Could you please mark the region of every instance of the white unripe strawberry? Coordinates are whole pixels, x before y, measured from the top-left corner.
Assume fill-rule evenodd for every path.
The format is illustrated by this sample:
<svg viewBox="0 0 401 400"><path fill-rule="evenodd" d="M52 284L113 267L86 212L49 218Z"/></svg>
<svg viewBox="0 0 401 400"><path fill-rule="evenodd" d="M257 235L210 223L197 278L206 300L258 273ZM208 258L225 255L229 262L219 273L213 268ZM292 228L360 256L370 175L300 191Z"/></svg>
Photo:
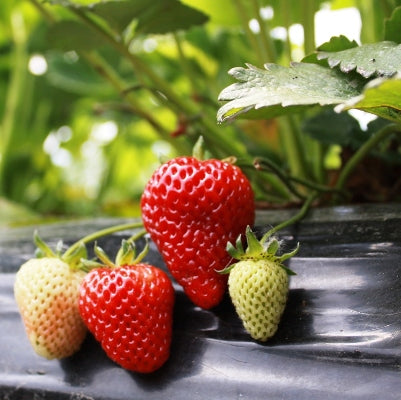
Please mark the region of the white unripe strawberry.
<svg viewBox="0 0 401 400"><path fill-rule="evenodd" d="M67 263L56 257L44 257L46 258L31 259L21 266L16 276L14 287L15 298L24 323L27 335L32 346L37 354L48 359L59 359L70 356L79 349L87 331L79 313L78 307L79 287L85 273L81 271L73 271Z"/></svg>
<svg viewBox="0 0 401 400"><path fill-rule="evenodd" d="M288 294L289 281L288 274L295 274L283 266L282 261L296 254L298 247L292 252L279 256L275 255L279 248L279 242L274 238L267 238L263 237L261 241L258 241L248 226L246 233L248 247L244 252L240 236L236 243L236 248L229 242L227 249L231 256L239 261L220 272L230 274L228 280L228 287L230 296L237 313L247 331L255 340L266 341L276 333L282 314L285 308Z"/></svg>
<svg viewBox="0 0 401 400"><path fill-rule="evenodd" d="M35 234L34 240L38 248L38 258L33 258L24 263L17 272L14 287L14 294L30 343L37 354L48 359L59 359L67 357L75 353L80 347L86 335L87 330L79 314L78 303L80 285L86 273L80 269L80 259L86 256L86 249L83 244L75 247L73 251L67 252L62 256L60 255L61 247L56 254Z"/></svg>

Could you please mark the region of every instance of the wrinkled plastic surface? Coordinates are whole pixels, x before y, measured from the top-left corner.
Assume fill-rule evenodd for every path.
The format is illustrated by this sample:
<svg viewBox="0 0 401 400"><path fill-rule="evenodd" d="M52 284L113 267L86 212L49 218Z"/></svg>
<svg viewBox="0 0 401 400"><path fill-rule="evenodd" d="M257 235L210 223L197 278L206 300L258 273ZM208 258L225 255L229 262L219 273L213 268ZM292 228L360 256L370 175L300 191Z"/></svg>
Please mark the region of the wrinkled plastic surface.
<svg viewBox="0 0 401 400"><path fill-rule="evenodd" d="M251 340L238 320L228 297L215 309L206 311L193 306L178 287L174 318L174 337L169 361L157 373L142 375L126 371L108 359L93 338L89 334L80 351L68 359L49 361L37 356L30 347L13 296L13 286L16 269L33 254L32 232L37 227L42 237L53 245L61 238L68 243L98 229L126 221L108 219L22 228L11 228L0 231L0 315L1 327L0 350L0 399L117 399L298 399L400 399L401 386L401 205L386 206L342 207L315 210L305 221L279 233L287 252L299 241L302 245L298 255L289 261L288 266L298 274L291 278L289 300L278 331L272 340L264 344ZM260 233L287 217L289 212L263 212L258 215L257 224ZM98 242L110 253L115 252L127 231ZM160 255L153 245L146 261L164 268Z"/></svg>

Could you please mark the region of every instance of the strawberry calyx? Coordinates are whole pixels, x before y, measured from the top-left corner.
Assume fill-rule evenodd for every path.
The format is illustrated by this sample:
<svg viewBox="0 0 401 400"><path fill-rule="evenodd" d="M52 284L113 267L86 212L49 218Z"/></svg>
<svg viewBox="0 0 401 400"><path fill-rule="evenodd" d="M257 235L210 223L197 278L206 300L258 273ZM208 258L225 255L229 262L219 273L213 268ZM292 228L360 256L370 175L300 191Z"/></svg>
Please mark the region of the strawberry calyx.
<svg viewBox="0 0 401 400"><path fill-rule="evenodd" d="M88 268L90 263L87 259L88 255L86 247L86 244L97 239L119 231L131 229L143 228L142 222L134 222L132 223L122 224L109 227L90 234L80 239L69 247L63 252L65 246L62 240L56 243L55 250L52 250L48 244L41 238L35 229L33 236L33 241L36 247L35 256L37 258L42 258L47 257L60 259L68 264L72 270L78 271L79 270L87 271L94 267ZM133 241L142 236L147 232L143 229L129 239Z"/></svg>
<svg viewBox="0 0 401 400"><path fill-rule="evenodd" d="M269 235L264 235L261 240L258 240L255 234L252 230L250 226L247 226L245 236L247 245L244 250L242 235L239 235L234 245L230 242L227 243L226 251L229 253L232 258L239 261L250 260L256 261L261 260L267 260L275 263L284 269L285 269L288 275L295 275L296 273L288 268L283 264L285 260L289 259L297 253L299 249L299 242L293 251L279 255L276 255L280 248L280 242L276 237ZM228 274L234 267L238 263L234 263L217 272L223 274Z"/></svg>
<svg viewBox="0 0 401 400"><path fill-rule="evenodd" d="M101 247L96 244L95 243L94 250L95 255L99 261L94 260L80 259L86 272L96 268L102 268L106 267L113 268L126 265L134 265L140 263L147 254L149 250L149 243L147 239L144 247L138 255L135 241L146 233L142 231L128 239L123 239L114 261L113 261Z"/></svg>

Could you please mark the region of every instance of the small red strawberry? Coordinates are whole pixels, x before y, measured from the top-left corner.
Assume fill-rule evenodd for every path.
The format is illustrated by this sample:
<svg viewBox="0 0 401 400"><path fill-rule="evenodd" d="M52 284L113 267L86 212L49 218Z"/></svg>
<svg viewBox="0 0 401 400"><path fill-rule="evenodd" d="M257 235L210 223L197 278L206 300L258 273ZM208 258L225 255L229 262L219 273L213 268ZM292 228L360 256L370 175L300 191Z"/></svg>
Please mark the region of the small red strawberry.
<svg viewBox="0 0 401 400"><path fill-rule="evenodd" d="M245 231L247 225L252 225L254 221L254 197L250 182L239 168L229 163L215 159L202 160L192 157L179 157L169 161L156 170L146 186L141 199L141 208L144 225L161 253L172 275L183 288L188 297L197 305L206 309L216 306L221 301L227 286L227 277L215 272L228 264L231 258L226 251L226 242L235 240L237 236Z"/></svg>
<svg viewBox="0 0 401 400"><path fill-rule="evenodd" d="M46 257L31 259L22 265L16 275L14 286L15 297L30 343L37 354L49 359L59 359L70 356L78 350L86 335L87 330L79 314L78 305L79 287L85 273L79 270L73 258L63 259L52 252L36 235L35 242L44 250ZM77 257L86 255L82 247L76 254Z"/></svg>
<svg viewBox="0 0 401 400"><path fill-rule="evenodd" d="M237 238L236 248L230 242L227 246L227 250L230 255L240 261L219 272L229 274L228 282L229 293L238 315L242 321L245 328L252 338L262 341L266 341L274 335L277 330L281 317L286 305L289 281L288 276L295 273L283 266L283 261L295 255L298 250L298 246L291 252L279 256L275 254L279 249L279 241L273 237L269 238L268 233L259 242L248 226L246 233L248 246L246 250L243 249L241 237Z"/></svg>
<svg viewBox="0 0 401 400"><path fill-rule="evenodd" d="M109 266L92 269L82 282L79 301L79 309L82 317L89 330L100 343L107 355L125 369L142 373L150 373L161 367L169 358L172 335L172 317L174 302L174 290L170 280L165 272L153 266L138 262L140 258L127 257L131 243L123 242L122 250L117 257L115 266L97 247L96 252L101 260Z"/></svg>

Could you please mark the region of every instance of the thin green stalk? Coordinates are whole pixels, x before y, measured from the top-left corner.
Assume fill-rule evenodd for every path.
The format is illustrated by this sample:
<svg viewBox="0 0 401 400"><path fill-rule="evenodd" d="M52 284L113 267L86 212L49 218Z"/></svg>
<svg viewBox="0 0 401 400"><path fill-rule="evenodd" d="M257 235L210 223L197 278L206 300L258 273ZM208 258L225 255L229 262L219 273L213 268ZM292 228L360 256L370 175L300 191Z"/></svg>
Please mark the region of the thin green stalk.
<svg viewBox="0 0 401 400"><path fill-rule="evenodd" d="M306 161L305 150L297 122L292 114L280 118L281 127L282 127L281 137L286 158L292 175L305 179L309 177L308 170Z"/></svg>
<svg viewBox="0 0 401 400"><path fill-rule="evenodd" d="M40 1L36 0L30 0L31 2L38 10L49 23L53 23L57 20L55 18Z"/></svg>
<svg viewBox="0 0 401 400"><path fill-rule="evenodd" d="M311 193L303 204L299 212L289 219L274 227L264 234L262 240L261 238L261 242L268 240L266 239L280 230L285 228L297 222L303 218L305 217L311 206L314 200L318 197L318 193L316 192L312 192L314 193Z"/></svg>
<svg viewBox="0 0 401 400"><path fill-rule="evenodd" d="M72 254L80 247L84 244L94 241L100 238L111 234L117 232L125 230L141 228L143 227L143 222L134 222L132 223L122 224L106 228L93 233L88 235L72 244L66 251L63 256L65 258Z"/></svg>
<svg viewBox="0 0 401 400"><path fill-rule="evenodd" d="M16 11L11 14L11 23L14 46L14 56L12 64L13 66L10 82L8 88L6 100L4 116L0 127L1 131L0 144L0 194L4 193L6 183L5 175L4 177L8 157L15 125L15 122L18 121L18 112L21 100L23 99L25 78L27 73L27 66L28 56L26 46L26 39L25 22L21 13Z"/></svg>
<svg viewBox="0 0 401 400"><path fill-rule="evenodd" d="M264 60L264 63L268 62L275 63L277 58L276 50L272 39L270 35L269 29L266 29L267 22L261 18L260 10L261 8L259 0L252 0L252 4L255 18L258 22L260 27L260 34L259 36L261 40L262 44L262 48Z"/></svg>
<svg viewBox="0 0 401 400"><path fill-rule="evenodd" d="M292 194L301 200L305 200L305 196L297 190L297 189L291 182L287 175L281 168L271 161L267 159L263 158L258 158L254 160L254 165L257 170L264 170L268 172L273 172L281 181L288 189Z"/></svg>
<svg viewBox="0 0 401 400"><path fill-rule="evenodd" d="M292 1L286 0L281 0L280 4L281 12L282 10L281 15L287 32L285 46L283 53L284 57L286 57L287 58L283 60L283 63L288 64L292 59L291 43L289 35L290 22L289 15L290 17L289 9L290 11Z"/></svg>
<svg viewBox="0 0 401 400"><path fill-rule="evenodd" d="M302 23L304 31L304 49L305 55L312 53L315 49L315 26L314 19L316 8L316 0L302 0L303 5L302 10L303 8L303 19Z"/></svg>
<svg viewBox="0 0 401 400"><path fill-rule="evenodd" d="M345 165L340 174L338 180L336 184L336 189L340 190L344 190L345 185L348 178L355 168L366 155L375 147L382 141L387 137L393 134L401 134L401 125L397 124L392 124L386 126L380 130L361 146L348 161Z"/></svg>
<svg viewBox="0 0 401 400"><path fill-rule="evenodd" d="M194 71L191 66L184 52L182 40L179 34L180 33L174 32L173 34L174 42L175 42L179 58L181 67L182 67L183 71L191 83L192 89L195 93L200 92L200 87L198 83L197 77L195 76Z"/></svg>
<svg viewBox="0 0 401 400"><path fill-rule="evenodd" d="M101 57L96 53L92 52L83 54L86 59L98 73L106 79L120 94L128 102L132 112L147 121L160 136L164 140L170 143L180 151L185 152L190 150L185 145L171 137L169 132L151 114L140 105L135 96L131 91L127 91L127 86L111 66Z"/></svg>
<svg viewBox="0 0 401 400"><path fill-rule="evenodd" d="M73 8L75 14L104 37L117 51L131 62L133 68L137 73L140 80L143 74L149 78L157 89L166 96L167 100L163 103L174 112L179 114L183 113L189 120L193 115L197 115L199 112L198 108L190 101L186 98L182 98L173 91L172 85L157 74L145 63L138 57L130 52L125 44L113 37L109 32L80 10ZM204 129L203 136L208 140L218 146L222 150L237 156L243 155L243 151L231 140L225 137L218 128L216 122L212 123L205 115L198 121L203 125Z"/></svg>
<svg viewBox="0 0 401 400"><path fill-rule="evenodd" d="M234 0L234 4L237 10L238 15L241 21L242 27L244 30L250 44L251 45L260 64L263 65L266 61L265 57L256 37L249 27L249 17L242 1L244 0Z"/></svg>

